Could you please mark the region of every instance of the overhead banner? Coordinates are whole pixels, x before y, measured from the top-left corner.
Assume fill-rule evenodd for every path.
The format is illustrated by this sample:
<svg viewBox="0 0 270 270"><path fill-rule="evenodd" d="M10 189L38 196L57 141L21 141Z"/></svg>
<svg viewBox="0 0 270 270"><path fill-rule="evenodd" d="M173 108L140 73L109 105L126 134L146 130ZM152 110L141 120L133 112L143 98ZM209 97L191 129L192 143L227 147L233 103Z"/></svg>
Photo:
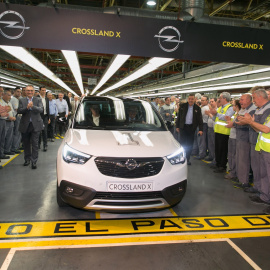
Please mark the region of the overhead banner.
<svg viewBox="0 0 270 270"><path fill-rule="evenodd" d="M257 64L270 65L270 30L224 26L149 18L113 15L80 10L73 10L0 3L0 45L20 46L30 48L35 48L65 50L73 50L83 52L114 54L125 54L134 56L155 57L162 57L189 60Z"/></svg>

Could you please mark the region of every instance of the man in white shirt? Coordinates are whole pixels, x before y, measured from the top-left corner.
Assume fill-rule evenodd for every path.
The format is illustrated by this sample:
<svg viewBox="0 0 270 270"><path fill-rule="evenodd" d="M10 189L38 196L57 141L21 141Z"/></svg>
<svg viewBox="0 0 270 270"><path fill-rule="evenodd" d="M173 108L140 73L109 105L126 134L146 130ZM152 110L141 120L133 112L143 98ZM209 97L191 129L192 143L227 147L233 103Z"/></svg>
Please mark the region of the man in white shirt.
<svg viewBox="0 0 270 270"><path fill-rule="evenodd" d="M63 134L66 130L66 124L67 118L69 114L69 108L67 102L64 98L64 92L63 94L62 92L58 94L58 98L56 101L57 111L58 109L57 124L58 128L60 137L63 138Z"/></svg>
<svg viewBox="0 0 270 270"><path fill-rule="evenodd" d="M21 133L19 130L19 126L21 118L21 115L17 113L18 108L19 104L19 98L21 98L21 91L20 87L16 87L10 101L12 105L15 112L16 119L14 123L13 136L13 138L11 148L11 152L13 152L17 154L22 152L19 150L21 139Z"/></svg>
<svg viewBox="0 0 270 270"><path fill-rule="evenodd" d="M40 97L42 101L43 107L44 109L42 114L41 112L41 117L43 121L44 129L41 131L39 141L39 149L40 147L41 142L41 138L42 136L43 144L43 151L46 152L47 150L47 141L48 125L50 121L49 116L50 115L49 108L49 101L47 97L46 96L46 88L42 86L41 88L40 86Z"/></svg>
<svg viewBox="0 0 270 270"><path fill-rule="evenodd" d="M6 155L4 155L5 134L6 121L5 118L6 117L8 116L8 112L12 109L11 108L5 105L2 105L2 96L4 92L4 91L3 87L0 87L0 159L9 159L10 157ZM0 166L1 169L3 167L1 166Z"/></svg>
<svg viewBox="0 0 270 270"><path fill-rule="evenodd" d="M15 112L14 112L12 104L10 103L11 95L11 91L9 90L4 90L3 97L2 95L2 99L0 102L2 106L9 106L11 109L8 114L9 115L3 118L6 120L5 133L4 153L4 155L13 155L16 153L12 152L11 153L11 148L13 137L13 133L14 123L16 119L15 116Z"/></svg>
<svg viewBox="0 0 270 270"><path fill-rule="evenodd" d="M201 98L201 108L203 123L203 135L201 136L198 135L199 137L198 141L199 145L199 155L195 157L195 158L200 160L205 158L207 154L208 142L208 120L209 116L204 112L209 111L209 108L208 101L209 103L208 96L203 95Z"/></svg>
<svg viewBox="0 0 270 270"><path fill-rule="evenodd" d="M49 116L48 133L49 140L52 142L54 142L55 130L55 123L58 113L57 107L56 105L56 101L53 97L52 93L49 92L47 95L47 97L49 101L49 111L50 115Z"/></svg>

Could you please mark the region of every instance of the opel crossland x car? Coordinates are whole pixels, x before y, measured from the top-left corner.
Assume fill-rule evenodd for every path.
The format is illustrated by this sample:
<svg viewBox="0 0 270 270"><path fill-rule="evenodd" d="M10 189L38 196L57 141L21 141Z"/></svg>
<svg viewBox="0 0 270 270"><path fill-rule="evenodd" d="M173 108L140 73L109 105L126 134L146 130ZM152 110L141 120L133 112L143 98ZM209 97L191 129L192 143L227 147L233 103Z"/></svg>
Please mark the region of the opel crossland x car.
<svg viewBox="0 0 270 270"><path fill-rule="evenodd" d="M77 109L74 117L58 151L57 162L57 201L59 206L69 205L79 208L91 210L99 210L123 212L156 210L173 206L179 203L185 194L187 183L187 164L183 147L177 142L167 127L161 116L151 104L145 101L136 99L92 96L83 99Z"/></svg>

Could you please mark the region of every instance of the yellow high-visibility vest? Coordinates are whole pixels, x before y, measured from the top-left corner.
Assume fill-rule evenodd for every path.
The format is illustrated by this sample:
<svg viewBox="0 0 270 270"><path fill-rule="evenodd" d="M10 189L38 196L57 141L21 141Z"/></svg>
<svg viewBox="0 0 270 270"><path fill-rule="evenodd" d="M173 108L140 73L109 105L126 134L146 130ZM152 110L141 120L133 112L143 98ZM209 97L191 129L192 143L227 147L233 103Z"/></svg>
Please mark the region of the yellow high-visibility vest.
<svg viewBox="0 0 270 270"><path fill-rule="evenodd" d="M259 132L258 139L255 148L256 151L264 150L262 151L269 152L270 154L270 133L267 133ZM266 119L264 124L268 123L270 120L270 114Z"/></svg>
<svg viewBox="0 0 270 270"><path fill-rule="evenodd" d="M223 120L220 120L217 116L215 120L214 132L226 135L230 135L230 128L225 127L227 124L227 122ZM228 104L227 106L222 109L222 107L219 107L217 111L217 113L219 113L225 115L229 107L231 107L231 104Z"/></svg>

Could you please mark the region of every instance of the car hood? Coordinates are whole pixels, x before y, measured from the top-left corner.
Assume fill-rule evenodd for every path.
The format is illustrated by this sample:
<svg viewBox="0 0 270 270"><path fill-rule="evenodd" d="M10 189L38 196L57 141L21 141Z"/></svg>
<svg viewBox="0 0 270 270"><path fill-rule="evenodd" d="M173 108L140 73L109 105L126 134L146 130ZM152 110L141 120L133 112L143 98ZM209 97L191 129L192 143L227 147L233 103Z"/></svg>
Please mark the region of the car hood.
<svg viewBox="0 0 270 270"><path fill-rule="evenodd" d="M68 144L71 147L85 153L95 156L120 157L161 157L169 155L175 152L180 146L169 131L118 131L96 130L69 129L63 142Z"/></svg>

